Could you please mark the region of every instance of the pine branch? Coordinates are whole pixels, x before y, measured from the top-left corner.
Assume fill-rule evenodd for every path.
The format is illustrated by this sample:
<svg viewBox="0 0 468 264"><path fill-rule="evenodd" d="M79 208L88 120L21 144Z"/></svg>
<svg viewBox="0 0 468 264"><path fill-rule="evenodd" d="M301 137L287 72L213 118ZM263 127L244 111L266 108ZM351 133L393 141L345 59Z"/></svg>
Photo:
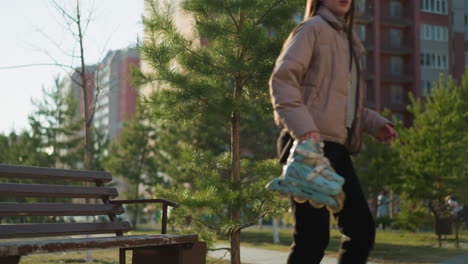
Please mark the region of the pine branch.
<svg viewBox="0 0 468 264"><path fill-rule="evenodd" d="M225 5L225 9L228 13L236 28L237 32L240 32L240 27L233 15L230 9L227 4L226 0L224 0Z"/></svg>
<svg viewBox="0 0 468 264"><path fill-rule="evenodd" d="M260 25L266 17L274 8L286 0L277 0L276 2L272 4L272 5L260 18L255 24Z"/></svg>

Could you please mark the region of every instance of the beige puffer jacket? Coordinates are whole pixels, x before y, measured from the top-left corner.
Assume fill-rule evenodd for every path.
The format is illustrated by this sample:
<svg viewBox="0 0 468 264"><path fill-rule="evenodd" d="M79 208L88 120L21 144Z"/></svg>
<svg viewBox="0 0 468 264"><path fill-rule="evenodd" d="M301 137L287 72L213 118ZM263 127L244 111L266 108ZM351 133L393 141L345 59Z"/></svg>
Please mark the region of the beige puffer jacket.
<svg viewBox="0 0 468 264"><path fill-rule="evenodd" d="M358 73L358 86L355 118L351 130L346 129L345 118L348 88L351 82L351 73L349 67L349 48L345 29L328 8L321 6L317 15L299 24L286 42L278 59L270 80L270 90L276 123L282 128L286 128L294 138L299 138L306 133L312 131L318 131L324 140L335 142L346 145L350 153L358 153L362 144L362 132L365 131L375 136L384 125L391 122L372 110L364 107L365 101L365 80L360 65ZM357 35L353 32L353 48L359 65L365 50Z"/></svg>

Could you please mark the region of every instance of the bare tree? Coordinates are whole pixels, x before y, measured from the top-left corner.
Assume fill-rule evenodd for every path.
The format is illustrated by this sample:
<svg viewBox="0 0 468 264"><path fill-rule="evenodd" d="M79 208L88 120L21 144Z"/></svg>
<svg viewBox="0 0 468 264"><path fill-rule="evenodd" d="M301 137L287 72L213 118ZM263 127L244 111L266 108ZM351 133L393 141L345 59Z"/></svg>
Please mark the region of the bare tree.
<svg viewBox="0 0 468 264"><path fill-rule="evenodd" d="M80 1L76 0L70 8L60 4L55 0L50 1L55 10L60 14L68 32L73 37L73 41L76 43L71 53L62 49L58 43L54 42L51 38L44 34L62 53L66 54L70 57L73 70L69 75L71 82L79 87L83 95L82 100L84 116L84 136L85 140L84 153L84 169L91 170L92 166L91 162L93 153L93 121L96 110L97 102L102 89L102 77L100 73L101 68L99 64L94 66L87 66L86 62L85 45L85 36L92 17L92 10L88 13L86 19L84 16L80 6ZM86 262L92 262L92 251L87 251L86 258ZM73 64L75 59L79 59L79 66L74 68ZM49 57L59 65L53 57L49 55ZM78 50L78 55L75 54L76 50L76 46ZM90 202L87 198L86 203Z"/></svg>
<svg viewBox="0 0 468 264"><path fill-rule="evenodd" d="M73 36L78 45L79 50L79 54L77 57L80 62L80 66L74 70L80 78L75 78L75 74L71 74L71 80L80 87L83 95L84 117L85 143L84 168L87 170L91 170L91 162L93 138L92 133L92 123L95 111L97 99L101 90L99 86L93 88L94 80L88 75L90 74L87 70L85 59L86 59L84 46L85 34L91 20L91 11L88 18L84 19L80 7L80 1L76 0L74 9L72 11L68 11L55 0L51 0L52 3L55 9L59 12L67 26L68 30ZM90 101L93 95L94 94L90 94L90 88L96 89L95 92L94 99ZM72 58L75 58L75 54L71 54Z"/></svg>

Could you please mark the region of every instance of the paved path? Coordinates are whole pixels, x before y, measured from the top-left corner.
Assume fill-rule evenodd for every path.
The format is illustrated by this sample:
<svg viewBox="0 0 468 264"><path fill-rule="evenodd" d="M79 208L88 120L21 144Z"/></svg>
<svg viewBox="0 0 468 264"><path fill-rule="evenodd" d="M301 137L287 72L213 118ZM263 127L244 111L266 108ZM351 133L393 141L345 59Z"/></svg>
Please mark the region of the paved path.
<svg viewBox="0 0 468 264"><path fill-rule="evenodd" d="M450 258L443 261L438 264L467 264L468 262L468 253L465 253L465 254Z"/></svg>
<svg viewBox="0 0 468 264"><path fill-rule="evenodd" d="M268 250L252 248L242 247L241 250L241 262L247 264L285 264L288 254L287 252L284 252ZM209 253L209 255L216 258L220 258L224 256L224 259L230 259L229 253L225 254L227 251L213 251ZM336 258L330 257L325 257L320 264L337 264ZM368 264L375 264L377 263L368 262ZM446 263L449 264L459 264L457 263ZM467 262L462 263L467 264Z"/></svg>
<svg viewBox="0 0 468 264"><path fill-rule="evenodd" d="M242 263L247 264L285 264L288 254L287 252L269 250L253 248L243 247L241 249L241 259ZM445 260L437 264L468 264L468 253L462 255L456 256ZM224 251L212 251L208 254L215 258L220 258L222 257L227 260L230 259L230 255ZM336 264L336 258L327 256L322 260L321 264ZM376 264L378 263L368 262L368 264ZM222 245L217 247L223 247Z"/></svg>

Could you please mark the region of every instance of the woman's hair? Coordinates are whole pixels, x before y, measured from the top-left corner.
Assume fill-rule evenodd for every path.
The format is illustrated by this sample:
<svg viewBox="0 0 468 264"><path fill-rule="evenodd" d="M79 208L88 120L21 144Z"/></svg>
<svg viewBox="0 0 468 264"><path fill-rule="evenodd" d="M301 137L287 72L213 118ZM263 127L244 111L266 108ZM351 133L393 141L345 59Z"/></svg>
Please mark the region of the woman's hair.
<svg viewBox="0 0 468 264"><path fill-rule="evenodd" d="M347 32L349 47L350 54L350 58L353 56L352 54L353 49L352 38L352 33L354 18L354 13L355 0L351 0L351 3L350 10L345 14L344 18L348 26L348 30ZM307 0L306 7L304 15L304 21L318 14L317 13L317 12L322 5L322 0ZM352 66L352 60L350 59L350 70Z"/></svg>

